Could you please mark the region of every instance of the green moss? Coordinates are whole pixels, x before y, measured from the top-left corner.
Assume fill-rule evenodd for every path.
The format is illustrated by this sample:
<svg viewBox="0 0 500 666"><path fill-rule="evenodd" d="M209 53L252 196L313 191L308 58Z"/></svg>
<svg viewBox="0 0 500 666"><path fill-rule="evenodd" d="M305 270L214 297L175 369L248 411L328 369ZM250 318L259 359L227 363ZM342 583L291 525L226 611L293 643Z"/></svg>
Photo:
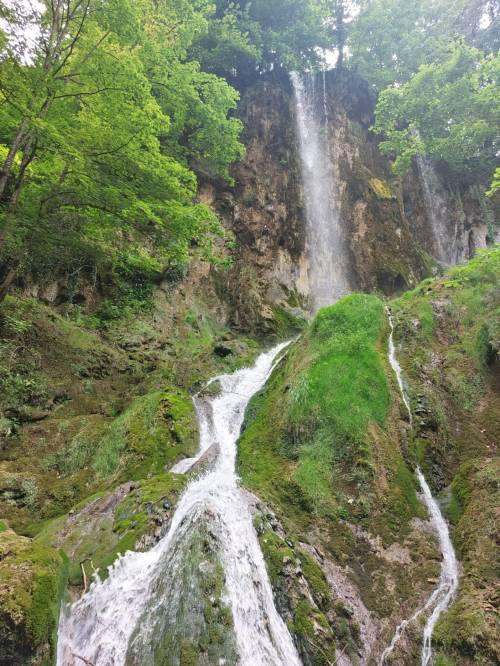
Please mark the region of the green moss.
<svg viewBox="0 0 500 666"><path fill-rule="evenodd" d="M272 306L273 319L272 326L273 331L279 338L284 339L291 337L304 329L306 325L306 320L302 317L293 314L285 308L278 306Z"/></svg>
<svg viewBox="0 0 500 666"><path fill-rule="evenodd" d="M184 640L181 645L180 652L180 666L198 666L199 662L199 649L188 641Z"/></svg>
<svg viewBox="0 0 500 666"><path fill-rule="evenodd" d="M498 649L494 647L490 653L480 657L479 655L492 646L491 639L495 640L495 630L492 626L483 608L470 604L474 597L461 598L452 607L447 613L441 617L436 626L433 638L438 646L442 647L447 652L456 652L464 654L477 654L479 660L475 663L492 664L496 663Z"/></svg>
<svg viewBox="0 0 500 666"><path fill-rule="evenodd" d="M269 383L265 393L255 396L247 410L246 427L239 444L239 467L244 480L265 496L288 495L298 510L312 509L325 515L335 511L335 487L347 477L363 484L374 474L373 459L367 436L368 425L371 421L384 426L389 406L389 389L377 344L385 325L384 305L375 297L356 294L345 298L335 305L320 311L300 342L291 349L286 360Z"/></svg>
<svg viewBox="0 0 500 666"><path fill-rule="evenodd" d="M103 507L109 506L111 495L99 493L73 508L71 517L65 516L52 521L43 528L35 539L42 545L60 544L69 555L69 579L71 584L76 585L82 584L81 562L88 562L87 574L92 575L91 561L95 569L99 569L101 578L106 578L108 569L119 555L134 549L141 537L154 533L158 526L157 519L166 520L166 515L172 513L187 481L186 477L164 473L148 479L139 481L136 487L109 511ZM164 506L165 502L169 508L167 512ZM61 533L65 535L61 543Z"/></svg>
<svg viewBox="0 0 500 666"><path fill-rule="evenodd" d="M172 465L183 456L188 457L196 452L196 415L189 395L180 389L171 389L167 391L156 391L135 400L125 413L113 421L106 436L99 443L97 453L93 461L93 467L99 477L107 477L118 469L121 459L125 455L125 462L121 465L126 467L128 477L141 478L150 473L158 473L166 466Z"/></svg>
<svg viewBox="0 0 500 666"><path fill-rule="evenodd" d="M370 186L378 198L383 199L392 199L396 198L389 184L385 181L381 180L377 178L370 178L369 181Z"/></svg>
<svg viewBox="0 0 500 666"><path fill-rule="evenodd" d="M0 636L2 640L0 651L0 661L5 659L7 663L26 663L18 660L26 658L41 646L48 645L52 658L55 653L57 625L61 600L67 577L67 561L63 554L17 535L11 529L0 533Z"/></svg>
<svg viewBox="0 0 500 666"><path fill-rule="evenodd" d="M261 532L259 539L266 563L267 568L270 581L273 586L277 586L279 582L280 576L282 576L284 567L284 561L287 557L294 563L296 558L293 549L288 546L284 540L279 537L276 533L269 529L262 529L258 530Z"/></svg>
<svg viewBox="0 0 500 666"><path fill-rule="evenodd" d="M320 609L326 610L331 600L331 594L329 586L324 573L321 568L313 558L303 550L299 550L298 555L301 562L302 570L315 601L318 605Z"/></svg>
<svg viewBox="0 0 500 666"><path fill-rule="evenodd" d="M298 603L294 611L293 621L289 628L296 636L298 641L302 646L302 651L308 655L308 662L315 666L328 666L335 663L336 657L335 643L328 630L330 629L328 621L325 616L314 609L307 599L302 599ZM321 627L324 633L323 635L318 635L317 626Z"/></svg>

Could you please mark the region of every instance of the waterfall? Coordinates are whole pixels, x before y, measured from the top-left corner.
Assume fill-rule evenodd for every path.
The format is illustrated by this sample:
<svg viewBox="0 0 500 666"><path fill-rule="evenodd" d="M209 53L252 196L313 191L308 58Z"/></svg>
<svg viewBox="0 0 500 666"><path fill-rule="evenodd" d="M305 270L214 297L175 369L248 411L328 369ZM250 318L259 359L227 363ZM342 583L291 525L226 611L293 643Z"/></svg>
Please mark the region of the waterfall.
<svg viewBox="0 0 500 666"><path fill-rule="evenodd" d="M456 218L452 232L452 229L447 201L443 195L443 188L430 157L417 152L416 162L422 188L424 205L431 228L431 232L433 240L435 259L448 266L453 265L465 257L459 242L460 232ZM418 130L413 130L415 137L420 138Z"/></svg>
<svg viewBox="0 0 500 666"><path fill-rule="evenodd" d="M432 637L435 626L441 613L447 610L454 598L458 587L459 576L458 565L454 549L451 541L447 524L436 501L433 497L429 487L420 469L418 467L416 471L422 489L424 502L430 515L431 520L437 531L443 557L441 568L439 584L432 596L433 602L433 610L424 628L421 665L426 666L431 663L432 653Z"/></svg>
<svg viewBox="0 0 500 666"><path fill-rule="evenodd" d="M273 368L273 364L286 342L261 355L253 367L218 377L222 390L217 397L205 398L207 409L197 409L200 425L201 451L205 451L215 438L221 451L213 468L202 476L191 481L179 502L168 533L152 550L144 553L128 552L111 567L106 581L95 579L89 590L79 601L63 610L59 629L57 666L79 666L82 662L99 666L134 664L148 666L154 664L154 641L158 639L158 627L164 628L170 617L174 630L179 618L170 612L170 604L176 603L185 591L179 590L182 564L189 556L185 546L188 537L201 519L209 521L210 532L217 537L225 580L227 600L232 612L239 666L300 666L300 660L287 627L275 608L272 591L245 492L240 487L235 469L236 445L248 401L264 384Z"/></svg>
<svg viewBox="0 0 500 666"><path fill-rule="evenodd" d="M382 654L378 665L382 666L397 644L402 636L406 627L414 621L423 613L433 609L424 627L421 661L421 666L427 666L431 663L432 655L432 637L435 626L441 613L447 610L454 599L458 586L459 577L458 564L446 522L421 470L417 467L416 472L421 488L423 501L428 511L431 522L438 535L442 557L440 577L438 585L423 607L419 609L408 619L403 621L399 624L389 645ZM396 356L394 341L394 327L392 313L387 309L390 331L388 347L388 356L390 364L395 374L401 395L409 416L410 424L412 424L412 414L409 399L404 387L401 368Z"/></svg>
<svg viewBox="0 0 500 666"><path fill-rule="evenodd" d="M321 307L331 304L350 291L346 265L346 245L341 225L330 150L326 76L323 71L321 83L316 75L311 73L301 74L294 72L291 76L295 99L298 141L305 205L307 242L308 248L310 294L312 310L316 311Z"/></svg>

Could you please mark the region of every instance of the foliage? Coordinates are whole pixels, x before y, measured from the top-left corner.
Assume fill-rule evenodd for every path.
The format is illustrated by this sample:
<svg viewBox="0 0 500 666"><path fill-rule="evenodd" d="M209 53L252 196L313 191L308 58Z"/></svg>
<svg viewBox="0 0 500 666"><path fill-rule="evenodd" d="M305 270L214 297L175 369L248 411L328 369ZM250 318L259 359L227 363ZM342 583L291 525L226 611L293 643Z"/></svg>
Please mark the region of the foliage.
<svg viewBox="0 0 500 666"><path fill-rule="evenodd" d="M496 192L500 190L500 168L497 167L494 174L493 179L490 190L487 193L488 196L493 196Z"/></svg>
<svg viewBox="0 0 500 666"><path fill-rule="evenodd" d="M256 71L268 71L276 68L301 69L319 62L322 57L318 49L330 45L326 18L330 14L328 4L319 0L275 0L271 2L264 0L217 0L215 14L210 22L207 34L200 37L193 47L193 54L210 71L242 79L255 76Z"/></svg>
<svg viewBox="0 0 500 666"><path fill-rule="evenodd" d="M389 390L376 344L385 322L383 306L377 297L355 294L343 299L334 306L320 310L298 347L290 351L286 366L287 381L282 376L273 378L267 394L257 395L250 403L246 419L248 426L240 440L239 459L243 478L262 493L263 486L272 485L271 492L287 495L298 510L311 510L323 513L332 511L341 486L356 482L359 488L365 487L374 472L371 448L366 437L369 422L384 426L389 404ZM283 474L277 458L283 458L289 462L290 478ZM286 398L278 388L287 382ZM259 460L255 459L255 446L259 447ZM275 418L278 412L283 420Z"/></svg>
<svg viewBox="0 0 500 666"><path fill-rule="evenodd" d="M380 95L376 110L375 132L383 136L381 151L397 155L393 170L397 173L404 173L409 167L414 156L420 153L427 154L436 161L444 163L452 174L457 178L492 172L496 161L496 143L497 129L500 123L499 81L500 71L500 56L488 55L459 41L454 43L450 51L442 61L427 65L422 65L418 71L404 86L387 88Z"/></svg>
<svg viewBox="0 0 500 666"><path fill-rule="evenodd" d="M351 51L350 66L358 70L362 77L380 91L390 85L404 83L424 64L431 64L441 59L451 41L457 37L465 36L469 44L494 51L499 47L494 35L498 33L498 7L489 0L457 0L451 3L446 0L419 0L409 3L405 0L365 0L360 2L360 12L349 31L349 46ZM491 22L489 29L483 25L483 16L489 13Z"/></svg>
<svg viewBox="0 0 500 666"><path fill-rule="evenodd" d="M193 202L198 183L192 170L229 179L229 165L243 154L238 140L241 123L227 114L235 108L238 94L223 80L201 71L197 62L186 62L187 50L195 36L206 30L207 3L112 0L104 4L95 0L46 3L44 12L25 17L17 4L4 23L5 38L0 69L0 141L4 158L0 182L3 259L15 264L21 262L34 271L53 272L54 266L84 270L96 269L102 280L123 257L125 248L129 255L147 254L158 275L169 265L185 266L194 241L206 259L212 257L211 236L224 234L218 220L208 207ZM16 38L18 31L38 24L37 43L29 49Z"/></svg>

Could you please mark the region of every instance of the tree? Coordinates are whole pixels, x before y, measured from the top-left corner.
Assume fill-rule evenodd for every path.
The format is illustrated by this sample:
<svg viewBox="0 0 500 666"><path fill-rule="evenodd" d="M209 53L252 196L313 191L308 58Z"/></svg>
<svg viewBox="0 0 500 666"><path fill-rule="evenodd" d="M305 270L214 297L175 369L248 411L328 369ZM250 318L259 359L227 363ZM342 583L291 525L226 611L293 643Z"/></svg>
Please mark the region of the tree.
<svg viewBox="0 0 500 666"><path fill-rule="evenodd" d="M453 40L465 36L480 41L487 31L482 22L482 17L493 10L490 0L415 0L411 2L404 0L365 0L359 3L361 11L351 27L349 38L349 47L352 53L350 65L358 69L361 76L379 90L395 83L401 84L407 81L422 64L430 64L443 58Z"/></svg>
<svg viewBox="0 0 500 666"><path fill-rule="evenodd" d="M64 255L60 247L96 262L98 256L124 256L121 247L128 246L126 256L141 256L145 267L185 263L192 240L209 250L211 233L223 233L216 216L205 206L193 203L197 185L192 165L204 172L229 178L229 164L242 155L239 120L227 116L237 103L237 93L224 81L201 71L198 65L185 59L193 39L207 28L208 4L177 0L53 0L46 2L43 11L22 12L23 2L1 9L6 25L0 69L0 153L4 154L0 185L4 280L0 300L21 261L45 261L44 253ZM36 45L29 48L15 37L19 27L38 26ZM149 258L144 256L140 243L153 247Z"/></svg>
<svg viewBox="0 0 500 666"><path fill-rule="evenodd" d="M194 57L199 60L204 68L239 82L243 79L254 76L261 72L283 67L288 70L305 68L318 63L322 59L318 48L327 48L329 44L327 21L329 14L328 4L322 0L216 0L216 11L209 25L208 33L196 41L192 52Z"/></svg>
<svg viewBox="0 0 500 666"><path fill-rule="evenodd" d="M333 30L335 42L338 52L338 57L336 65L337 69L341 70L343 68L345 51L347 39L347 33L346 20L349 12L346 0L332 0L332 7L331 12L334 25Z"/></svg>
<svg viewBox="0 0 500 666"><path fill-rule="evenodd" d="M395 155L394 171L401 174L408 169L414 156L418 153L426 153L435 161L443 163L455 179L462 180L469 178L478 180L493 172L495 166L500 118L500 55L486 54L459 40L453 44L446 58L439 62L421 66L416 74L403 86L387 88L380 95L376 110L375 132L382 135L381 151Z"/></svg>

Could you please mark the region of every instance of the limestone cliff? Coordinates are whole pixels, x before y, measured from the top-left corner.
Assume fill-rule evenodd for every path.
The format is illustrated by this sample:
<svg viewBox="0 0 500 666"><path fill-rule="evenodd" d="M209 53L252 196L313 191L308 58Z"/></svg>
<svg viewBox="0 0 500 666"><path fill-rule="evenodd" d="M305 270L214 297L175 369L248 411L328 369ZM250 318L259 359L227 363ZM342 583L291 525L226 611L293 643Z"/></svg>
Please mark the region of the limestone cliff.
<svg viewBox="0 0 500 666"><path fill-rule="evenodd" d="M295 104L291 85L285 74L264 77L243 91L238 113L245 126L246 156L233 170L236 185L230 189L222 183L204 183L201 196L215 207L236 238L235 262L229 278L228 299L232 306L233 322L242 328L266 325L272 318L271 306L297 308L306 304L309 291L307 242L305 230L304 192L301 181L295 121ZM377 141L370 132L375 99L365 83L354 76L344 79L328 71L324 80L329 121L329 151L333 166L337 202L347 243L352 286L355 290L380 292L389 295L415 285L422 277L431 274L435 261L440 259L435 239L434 224L417 167L403 180L391 174L390 160L380 154ZM448 191L437 175L432 190L439 199L440 214L448 231L450 241L456 248L456 261L466 260L495 237L493 210L479 186Z"/></svg>

